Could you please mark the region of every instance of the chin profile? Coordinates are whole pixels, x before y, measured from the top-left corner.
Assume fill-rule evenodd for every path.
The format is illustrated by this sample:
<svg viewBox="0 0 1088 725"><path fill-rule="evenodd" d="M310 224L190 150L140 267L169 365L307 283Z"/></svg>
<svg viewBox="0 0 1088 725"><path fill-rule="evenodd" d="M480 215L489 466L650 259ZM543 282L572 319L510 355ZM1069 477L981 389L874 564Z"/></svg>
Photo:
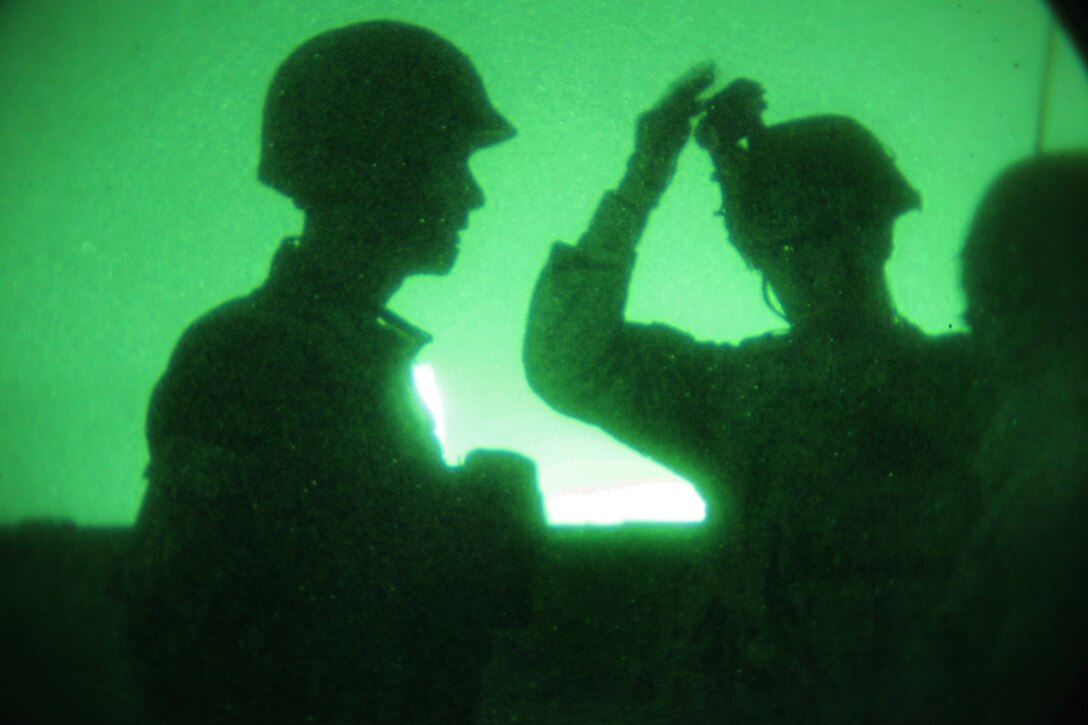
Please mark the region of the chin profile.
<svg viewBox="0 0 1088 725"><path fill-rule="evenodd" d="M443 276L449 274L454 267L459 254L459 250L456 241L445 249L432 255L427 259L423 260L418 266L414 274L433 276Z"/></svg>

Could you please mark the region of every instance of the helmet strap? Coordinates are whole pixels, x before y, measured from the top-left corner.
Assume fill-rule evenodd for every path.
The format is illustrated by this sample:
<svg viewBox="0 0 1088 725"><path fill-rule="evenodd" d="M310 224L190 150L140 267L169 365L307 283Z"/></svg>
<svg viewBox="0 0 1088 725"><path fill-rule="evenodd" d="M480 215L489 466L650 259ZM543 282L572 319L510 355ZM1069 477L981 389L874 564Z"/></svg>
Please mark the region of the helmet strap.
<svg viewBox="0 0 1088 725"><path fill-rule="evenodd" d="M779 306L775 305L771 298L769 282L764 274L762 277L762 296L766 305L773 313L784 321L788 323L791 322Z"/></svg>

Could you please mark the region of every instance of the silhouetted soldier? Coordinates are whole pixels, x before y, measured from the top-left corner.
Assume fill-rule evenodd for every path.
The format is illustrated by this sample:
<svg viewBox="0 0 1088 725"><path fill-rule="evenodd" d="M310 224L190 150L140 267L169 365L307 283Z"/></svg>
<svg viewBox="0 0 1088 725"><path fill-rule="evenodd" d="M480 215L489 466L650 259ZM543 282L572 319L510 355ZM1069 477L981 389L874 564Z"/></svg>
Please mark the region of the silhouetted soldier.
<svg viewBox="0 0 1088 725"><path fill-rule="evenodd" d="M884 277L895 219L920 201L875 137L854 120L838 116L814 117L764 128L762 90L751 81L737 81L708 103L697 136L715 162L730 240L778 297L790 330L731 345L701 342L667 326L624 323L623 310L640 232L670 177L712 75L702 68L678 83L660 103L640 119L635 151L619 188L605 196L589 229L575 247L557 245L540 279L530 312L525 350L526 371L533 390L558 410L593 424L693 481L708 502L708 521L723 531L720 592L707 608L705 631L697 631L692 678L703 689L678 695L677 711L696 717L712 712L749 721L873 721L879 702L899 622L930 596L971 501L932 494L944 486L968 487L956 474L975 441L966 400L976 376L965 336L929 339L895 312Z"/></svg>
<svg viewBox="0 0 1088 725"><path fill-rule="evenodd" d="M544 531L532 463L510 452L474 452L459 470L444 466L432 423L411 385L411 361L429 337L384 308L406 275L449 273L457 253L458 233L484 198L467 165L472 152L513 136L513 127L492 107L471 62L447 41L419 27L385 21L356 24L322 34L304 43L278 69L266 99L259 177L288 196L306 213L303 236L282 243L264 286L209 313L186 331L153 395L148 418L149 485L136 528L129 578L129 626L135 671L156 722L467 723L476 717L491 628L526 621L536 546Z"/></svg>
<svg viewBox="0 0 1088 725"><path fill-rule="evenodd" d="M1088 336L1088 153L1041 156L1014 165L993 182L975 216L963 254L963 281L967 299L967 317L995 379L999 405L977 457L977 466L984 485L984 512L935 633L945 659L935 670L937 716L927 715L928 721L1018 723L1051 722L1079 680L1084 686L1088 663ZM1080 692L1079 713L1067 712L1065 722L1083 722L1085 692Z"/></svg>

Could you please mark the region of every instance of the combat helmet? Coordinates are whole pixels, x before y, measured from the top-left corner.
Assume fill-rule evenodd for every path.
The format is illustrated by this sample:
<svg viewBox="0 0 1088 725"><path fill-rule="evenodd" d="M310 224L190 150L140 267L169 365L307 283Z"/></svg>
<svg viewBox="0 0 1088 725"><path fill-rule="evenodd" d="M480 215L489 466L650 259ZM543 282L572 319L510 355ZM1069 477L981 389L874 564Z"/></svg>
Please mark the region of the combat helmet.
<svg viewBox="0 0 1088 725"><path fill-rule="evenodd" d="M762 87L742 79L708 103L707 124L718 123L729 135L714 153L723 187L724 213L733 243L752 262L771 250L789 245L820 244L822 240L841 237L843 231L892 220L906 211L920 207L920 196L900 172L890 154L870 131L850 117L833 115L807 117L767 127L762 124ZM750 96L739 101L735 114L727 107L729 90L737 86ZM881 262L891 251L889 247L871 251ZM725 95L727 104L714 103Z"/></svg>
<svg viewBox="0 0 1088 725"><path fill-rule="evenodd" d="M470 149L493 144L514 136L514 127L490 104L481 79L468 57L446 40L422 27L387 20L358 23L325 32L303 43L277 68L264 104L259 172L259 180L293 198L300 207L354 196L376 180L407 175L424 166L437 150L460 147Z"/></svg>
<svg viewBox="0 0 1088 725"><path fill-rule="evenodd" d="M1036 156L1018 162L1001 173L987 191L974 216L962 254L962 281L967 300L966 318L976 333L1000 331L1004 357L1037 360L1040 354L1068 348L1070 342L1082 339L1088 312L1088 292L1083 281L1088 274L1088 203L1088 153L1074 151Z"/></svg>

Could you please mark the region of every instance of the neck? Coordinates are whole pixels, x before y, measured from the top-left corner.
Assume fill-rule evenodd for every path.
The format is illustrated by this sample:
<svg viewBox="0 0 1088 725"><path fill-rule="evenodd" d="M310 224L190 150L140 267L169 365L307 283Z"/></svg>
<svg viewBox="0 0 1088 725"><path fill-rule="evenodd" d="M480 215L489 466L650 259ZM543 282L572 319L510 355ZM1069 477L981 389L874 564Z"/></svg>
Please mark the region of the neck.
<svg viewBox="0 0 1088 725"><path fill-rule="evenodd" d="M780 275L780 281L786 285L786 295L779 294L786 315L795 331L807 334L813 333L833 338L868 336L890 329L899 320L887 285L883 262L887 248L884 240L871 238L870 234L885 234L878 229L867 233L852 234L850 238L820 240L828 252L808 261L804 276L795 272Z"/></svg>
<svg viewBox="0 0 1088 725"><path fill-rule="evenodd" d="M366 206L344 204L307 211L300 247L307 264L319 279L325 293L338 298L354 307L383 308L403 282L405 275L398 267L393 245L385 238L375 216Z"/></svg>
<svg viewBox="0 0 1088 725"><path fill-rule="evenodd" d="M844 340L870 337L884 333L893 328L897 323L899 318L889 303L883 304L875 304L870 300L863 309L845 309L805 316L799 315L791 319L791 328L796 334L812 337L820 337L832 340Z"/></svg>

